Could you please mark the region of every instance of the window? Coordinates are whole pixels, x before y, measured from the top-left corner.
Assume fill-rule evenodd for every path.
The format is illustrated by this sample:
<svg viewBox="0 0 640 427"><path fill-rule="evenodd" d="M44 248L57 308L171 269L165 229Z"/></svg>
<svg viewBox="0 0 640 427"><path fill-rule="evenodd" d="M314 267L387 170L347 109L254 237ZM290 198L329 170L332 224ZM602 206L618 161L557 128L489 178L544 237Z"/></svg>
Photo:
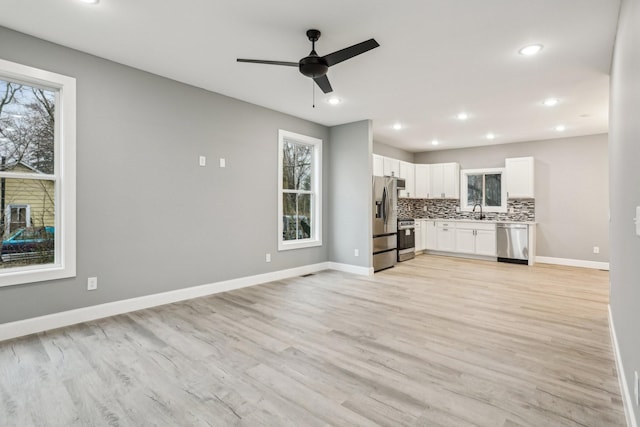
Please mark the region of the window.
<svg viewBox="0 0 640 427"><path fill-rule="evenodd" d="M495 169L470 169L461 171L461 196L460 203L462 211L472 211L476 204L480 204L484 212L506 212L507 208L507 202L505 184L503 177L504 170L500 167Z"/></svg>
<svg viewBox="0 0 640 427"><path fill-rule="evenodd" d="M2 239L0 270L0 286L56 279L75 276L75 79L7 61L0 60L0 231Z"/></svg>
<svg viewBox="0 0 640 427"><path fill-rule="evenodd" d="M280 129L278 149L279 158L278 243L278 250L285 250L322 245L321 214L321 181L322 159L322 140L286 131Z"/></svg>

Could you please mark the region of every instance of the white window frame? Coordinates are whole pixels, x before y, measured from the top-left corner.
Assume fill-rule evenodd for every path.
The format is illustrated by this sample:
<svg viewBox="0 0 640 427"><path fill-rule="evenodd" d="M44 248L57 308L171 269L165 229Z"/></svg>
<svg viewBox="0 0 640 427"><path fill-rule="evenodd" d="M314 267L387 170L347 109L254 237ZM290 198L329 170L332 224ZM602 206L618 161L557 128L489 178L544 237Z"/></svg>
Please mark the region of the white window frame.
<svg viewBox="0 0 640 427"><path fill-rule="evenodd" d="M54 182L55 206L55 259L53 264L32 265L12 268L0 269L0 287L28 283L74 277L76 276L76 79L71 77L0 59L0 78L36 87L56 90L54 152L54 171L53 175L14 172L10 171L0 172L0 177L15 179L24 179L49 180Z"/></svg>
<svg viewBox="0 0 640 427"><path fill-rule="evenodd" d="M8 204L5 209L5 214L4 212L5 220L5 236L2 237L8 237L10 233L11 217L11 210L17 208L24 208L26 211L26 227L31 227L31 210L29 204Z"/></svg>
<svg viewBox="0 0 640 427"><path fill-rule="evenodd" d="M322 140L320 139L280 129L278 135L278 250L280 251L312 247L322 246ZM312 236L308 239L302 239L287 241L283 240L283 195L285 192L282 186L283 182L283 150L285 141L310 145L313 146L312 183L312 187L310 192L312 195Z"/></svg>
<svg viewBox="0 0 640 427"><path fill-rule="evenodd" d="M507 211L506 175L505 168L484 168L482 169L467 169L461 170L460 175L461 190L460 193L460 210L466 212L471 212L473 209L473 205L469 206L467 203L468 195L468 175L489 174L501 174L501 206L484 206L484 187L483 191L482 208L483 212L500 212L504 213Z"/></svg>

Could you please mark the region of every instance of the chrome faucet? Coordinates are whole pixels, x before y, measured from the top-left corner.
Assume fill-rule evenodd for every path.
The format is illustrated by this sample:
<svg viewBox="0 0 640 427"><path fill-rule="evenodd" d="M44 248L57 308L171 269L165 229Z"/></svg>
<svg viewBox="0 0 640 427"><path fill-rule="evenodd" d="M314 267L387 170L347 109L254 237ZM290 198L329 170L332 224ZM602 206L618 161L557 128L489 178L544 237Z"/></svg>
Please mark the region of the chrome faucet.
<svg viewBox="0 0 640 427"><path fill-rule="evenodd" d="M477 206L481 207L480 208L480 220L484 219L486 217L483 214L482 209L482 205L478 203L476 203L473 208L472 212L475 212Z"/></svg>

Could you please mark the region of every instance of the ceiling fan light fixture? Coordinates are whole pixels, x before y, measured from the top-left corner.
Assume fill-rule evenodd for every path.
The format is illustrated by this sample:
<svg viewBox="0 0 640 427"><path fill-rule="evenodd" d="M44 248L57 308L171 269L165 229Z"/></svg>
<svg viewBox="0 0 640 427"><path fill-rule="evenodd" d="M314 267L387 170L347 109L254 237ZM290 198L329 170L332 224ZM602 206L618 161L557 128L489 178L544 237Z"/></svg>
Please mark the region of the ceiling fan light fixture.
<svg viewBox="0 0 640 427"><path fill-rule="evenodd" d="M338 105L342 103L342 99L334 96L329 98L328 97L327 102L331 105Z"/></svg>
<svg viewBox="0 0 640 427"><path fill-rule="evenodd" d="M538 53L543 49L543 45L539 44L535 44L533 45L529 45L522 48L518 51L520 55L526 56L530 56L534 55Z"/></svg>

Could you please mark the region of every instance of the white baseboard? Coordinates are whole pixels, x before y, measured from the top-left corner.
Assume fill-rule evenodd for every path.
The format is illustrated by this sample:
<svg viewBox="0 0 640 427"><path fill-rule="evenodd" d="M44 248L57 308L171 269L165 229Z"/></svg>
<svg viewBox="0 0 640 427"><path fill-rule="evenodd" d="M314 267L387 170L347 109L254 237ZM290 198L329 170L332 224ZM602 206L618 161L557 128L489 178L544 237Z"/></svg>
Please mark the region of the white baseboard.
<svg viewBox="0 0 640 427"><path fill-rule="evenodd" d="M368 274L368 268L325 262L294 268L207 284L155 294L81 308L23 320L0 324L0 341L14 338L102 318L181 301L275 281L317 272L328 269L333 269L361 274Z"/></svg>
<svg viewBox="0 0 640 427"><path fill-rule="evenodd" d="M358 275L371 276L375 273L373 267L364 267L340 263L330 262L328 268L333 270L345 272Z"/></svg>
<svg viewBox="0 0 640 427"><path fill-rule="evenodd" d="M610 331L613 347L614 355L616 363L618 377L619 381L626 419L628 427L638 427L638 424L633 412L633 403L630 389L627 383L623 365L621 360L617 337L615 330L614 323L611 310L611 306L609 304L609 321Z"/></svg>
<svg viewBox="0 0 640 427"><path fill-rule="evenodd" d="M600 262L581 260L549 257L536 256L536 262L541 263L560 265L588 268L594 269L605 270L609 270L609 262Z"/></svg>

